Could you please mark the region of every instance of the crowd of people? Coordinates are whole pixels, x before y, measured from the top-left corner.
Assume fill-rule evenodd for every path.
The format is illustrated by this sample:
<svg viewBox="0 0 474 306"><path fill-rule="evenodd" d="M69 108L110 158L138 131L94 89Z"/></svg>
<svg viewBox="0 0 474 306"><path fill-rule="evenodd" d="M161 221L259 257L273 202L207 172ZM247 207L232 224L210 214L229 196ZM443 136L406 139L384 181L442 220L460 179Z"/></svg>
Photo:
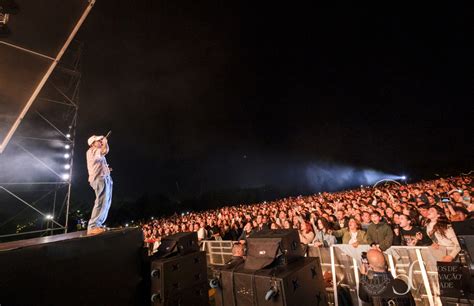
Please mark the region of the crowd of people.
<svg viewBox="0 0 474 306"><path fill-rule="evenodd" d="M362 186L356 189L333 193L325 192L308 196L291 197L269 202L245 205L228 206L212 210L189 213L151 220L142 225L146 244L150 246L150 253L163 237L180 232L197 232L198 240L231 240L243 244L252 233L268 229L298 229L301 243L318 247L327 247L338 243L349 244L355 247L362 244L367 244L382 251L386 250L393 245L447 247L450 251L440 260L449 262L455 259L460 250L460 246L453 229L453 222L459 222L471 218L474 210L472 176L459 176L409 184L389 183L373 187Z"/></svg>

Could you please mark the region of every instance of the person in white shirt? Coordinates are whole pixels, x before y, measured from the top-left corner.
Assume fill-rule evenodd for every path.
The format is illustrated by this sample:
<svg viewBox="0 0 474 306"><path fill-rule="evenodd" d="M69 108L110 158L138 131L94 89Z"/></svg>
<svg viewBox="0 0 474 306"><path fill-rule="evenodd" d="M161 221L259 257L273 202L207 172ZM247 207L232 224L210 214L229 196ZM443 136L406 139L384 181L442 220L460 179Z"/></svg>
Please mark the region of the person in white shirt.
<svg viewBox="0 0 474 306"><path fill-rule="evenodd" d="M199 229L197 231L198 240L201 241L206 239L207 237L207 230L205 228L205 223L201 221L199 225Z"/></svg>
<svg viewBox="0 0 474 306"><path fill-rule="evenodd" d="M93 189L96 197L90 220L89 219L87 233L89 235L94 235L106 231L103 225L107 218L108 212L110 208L112 199L112 189L113 183L110 174L110 170L106 160L105 156L109 151L108 139L103 136L98 136L94 135L89 138L88 141L89 148L87 152L87 165L89 177L88 180L90 185Z"/></svg>
<svg viewBox="0 0 474 306"><path fill-rule="evenodd" d="M448 255L444 256L441 261L449 262L453 261L461 249L455 233L446 216L443 210L438 206L433 206L429 208L427 217L429 221L426 226L426 232L433 242L432 247L438 249L440 245L448 248Z"/></svg>

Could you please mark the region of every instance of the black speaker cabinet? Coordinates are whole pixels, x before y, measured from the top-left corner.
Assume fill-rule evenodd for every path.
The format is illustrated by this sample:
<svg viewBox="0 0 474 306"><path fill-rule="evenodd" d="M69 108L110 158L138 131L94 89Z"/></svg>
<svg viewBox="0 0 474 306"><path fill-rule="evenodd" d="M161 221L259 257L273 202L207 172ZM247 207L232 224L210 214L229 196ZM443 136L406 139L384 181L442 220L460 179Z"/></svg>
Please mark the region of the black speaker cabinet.
<svg viewBox="0 0 474 306"><path fill-rule="evenodd" d="M176 255L184 255L199 251L199 247L198 240L196 232L182 232L184 233L179 233L162 238L162 240L157 252L154 256L154 258L159 258L168 257Z"/></svg>
<svg viewBox="0 0 474 306"><path fill-rule="evenodd" d="M272 266L285 265L293 261L303 258L304 252L300 242L298 231L293 229L281 229L277 230L269 230L258 232L247 238L247 257L244 268L256 270Z"/></svg>
<svg viewBox="0 0 474 306"><path fill-rule="evenodd" d="M157 306L189 306L209 305L208 286L206 256L206 252L195 252L187 255L170 257L168 258L156 259L151 262L151 295L152 305Z"/></svg>
<svg viewBox="0 0 474 306"><path fill-rule="evenodd" d="M229 269L225 268L214 268L213 273L213 277L218 280L219 286L216 290L216 306L291 306L295 305L302 306L320 306L327 305L327 299L320 264L318 258L302 258L284 266L278 266L272 269L252 270L245 269L243 264Z"/></svg>

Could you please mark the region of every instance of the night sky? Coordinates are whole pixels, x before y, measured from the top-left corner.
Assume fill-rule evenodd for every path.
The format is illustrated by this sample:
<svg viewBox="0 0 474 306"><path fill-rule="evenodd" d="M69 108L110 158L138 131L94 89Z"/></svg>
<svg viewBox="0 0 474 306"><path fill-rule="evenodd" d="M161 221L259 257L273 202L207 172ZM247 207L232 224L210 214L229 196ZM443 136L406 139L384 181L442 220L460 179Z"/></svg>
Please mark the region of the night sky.
<svg viewBox="0 0 474 306"><path fill-rule="evenodd" d="M76 38L86 44L82 61L81 105L75 154L74 197L92 200L92 191L87 185L85 161L86 141L91 134L104 134L111 130L109 162L114 171L114 197L134 199L146 192L175 193L194 195L210 190L296 185L303 191L317 191L308 187L305 169L312 165L323 165L329 169L340 166L375 170L391 174L407 174L411 177L432 177L434 173L453 174L473 168L472 107L473 91L473 10L465 7L413 8L380 7L364 8L337 4L312 5L225 1L98 0Z"/></svg>

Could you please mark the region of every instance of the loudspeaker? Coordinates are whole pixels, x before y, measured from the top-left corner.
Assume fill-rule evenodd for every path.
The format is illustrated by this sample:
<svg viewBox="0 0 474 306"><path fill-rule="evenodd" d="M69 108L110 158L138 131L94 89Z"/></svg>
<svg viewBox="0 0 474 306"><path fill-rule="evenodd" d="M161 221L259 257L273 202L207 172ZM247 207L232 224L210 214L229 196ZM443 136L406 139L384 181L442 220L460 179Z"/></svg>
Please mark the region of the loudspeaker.
<svg viewBox="0 0 474 306"><path fill-rule="evenodd" d="M169 305L192 306L209 305L209 300L207 283L207 273L206 252L195 252L181 256L175 256L167 258L156 259L151 262L151 297L152 305L159 306Z"/></svg>
<svg viewBox="0 0 474 306"><path fill-rule="evenodd" d="M302 306L320 306L327 305L327 298L325 289L319 260L316 258L302 258L284 266L278 266L272 269L252 270L245 269L243 264L238 266L229 268L223 267L213 267L213 277L218 280L219 285L216 291L216 306L226 306L230 305L237 306L291 306L295 305Z"/></svg>
<svg viewBox="0 0 474 306"><path fill-rule="evenodd" d="M161 243L156 253L152 258L161 258L168 257L176 255L184 255L199 251L199 247L198 240L196 232L185 232L183 233L179 233L169 236L162 238Z"/></svg>
<svg viewBox="0 0 474 306"><path fill-rule="evenodd" d="M247 238L247 258L245 262L245 268L255 270L278 265L285 265L293 261L303 258L304 252L300 242L298 231L293 229L280 229L276 230L267 230L258 232Z"/></svg>
<svg viewBox="0 0 474 306"><path fill-rule="evenodd" d="M452 222L453 229L455 232L458 240L462 250L458 253L459 260L462 264L465 271L463 279L464 288L464 294L471 299L474 299L474 219L470 219L462 222Z"/></svg>
<svg viewBox="0 0 474 306"><path fill-rule="evenodd" d="M130 228L121 230L114 230L93 236L86 236L85 232L78 232L0 244L0 305L7 305L142 305L148 301L149 284L144 284L149 274L144 275L143 271L150 267L146 265L147 257L143 248L143 236L140 228Z"/></svg>

